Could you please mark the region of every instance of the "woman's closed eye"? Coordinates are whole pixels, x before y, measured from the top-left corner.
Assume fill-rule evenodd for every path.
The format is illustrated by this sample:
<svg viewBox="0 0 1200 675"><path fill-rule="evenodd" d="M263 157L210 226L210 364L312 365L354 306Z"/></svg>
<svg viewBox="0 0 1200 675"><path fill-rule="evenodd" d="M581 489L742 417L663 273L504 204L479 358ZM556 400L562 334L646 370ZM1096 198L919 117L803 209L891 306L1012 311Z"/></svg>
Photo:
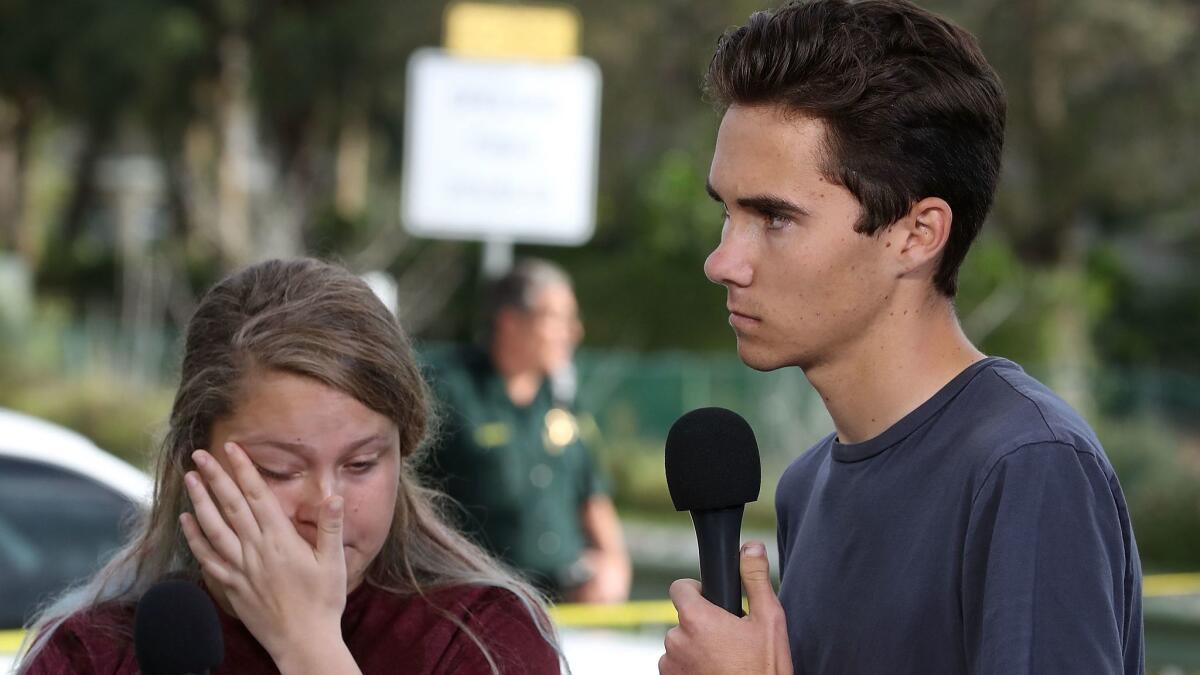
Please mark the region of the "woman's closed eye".
<svg viewBox="0 0 1200 675"><path fill-rule="evenodd" d="M266 480L273 482L283 482L294 478L298 476L299 472L283 469L270 469L259 464L254 463L259 472Z"/></svg>
<svg viewBox="0 0 1200 675"><path fill-rule="evenodd" d="M373 458L371 459L359 460L348 463L344 465L347 470L355 474L364 474L368 473L376 467L379 462L378 458Z"/></svg>

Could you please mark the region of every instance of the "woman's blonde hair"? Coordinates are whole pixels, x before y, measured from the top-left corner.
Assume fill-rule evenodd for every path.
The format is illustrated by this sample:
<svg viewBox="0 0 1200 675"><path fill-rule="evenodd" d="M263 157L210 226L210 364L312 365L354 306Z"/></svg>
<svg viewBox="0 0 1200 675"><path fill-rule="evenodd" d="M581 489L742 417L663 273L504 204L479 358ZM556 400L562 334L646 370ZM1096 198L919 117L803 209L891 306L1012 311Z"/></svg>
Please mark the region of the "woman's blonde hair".
<svg viewBox="0 0 1200 675"><path fill-rule="evenodd" d="M557 649L554 632L536 592L449 525L443 514L443 494L421 485L417 470L431 418L430 394L416 363L409 340L392 313L359 278L343 268L313 259L263 261L229 276L205 294L188 325L179 386L157 460L154 502L129 541L93 579L63 595L36 618L30 632L34 637L22 662L29 664L56 628L74 612L105 602L135 603L153 584L169 576L200 579L200 569L179 528L179 515L190 507L182 477L194 468L190 455L195 448L207 448L214 423L233 412L240 380L258 370L276 370L308 377L350 395L365 406L393 420L399 430L401 465L396 507L388 540L365 574L365 582L401 595L422 595L433 589L459 585L484 585L510 590L525 604L543 637ZM498 672L495 661L477 636L467 631ZM443 611L444 616L466 629L458 619Z"/></svg>

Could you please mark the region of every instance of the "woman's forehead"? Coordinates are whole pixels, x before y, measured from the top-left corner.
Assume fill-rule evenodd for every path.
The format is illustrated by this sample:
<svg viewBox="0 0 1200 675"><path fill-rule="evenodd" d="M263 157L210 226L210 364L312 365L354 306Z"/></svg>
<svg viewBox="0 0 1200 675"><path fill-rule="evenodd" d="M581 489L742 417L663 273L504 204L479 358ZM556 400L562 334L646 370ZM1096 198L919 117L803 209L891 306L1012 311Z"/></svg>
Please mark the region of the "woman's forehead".
<svg viewBox="0 0 1200 675"><path fill-rule="evenodd" d="M397 432L395 423L388 417L371 409L350 395L311 378L277 371L266 371L244 379L230 416L214 425L215 429L246 438L271 442L280 447L296 449L326 447L342 448L377 437L392 439Z"/></svg>

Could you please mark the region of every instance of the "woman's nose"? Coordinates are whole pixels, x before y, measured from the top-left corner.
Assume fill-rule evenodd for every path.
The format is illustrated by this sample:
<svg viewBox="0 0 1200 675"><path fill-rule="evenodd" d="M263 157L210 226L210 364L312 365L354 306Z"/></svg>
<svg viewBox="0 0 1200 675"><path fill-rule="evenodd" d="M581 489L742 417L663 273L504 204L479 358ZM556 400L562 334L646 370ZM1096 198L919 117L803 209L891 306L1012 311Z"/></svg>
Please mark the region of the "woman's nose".
<svg viewBox="0 0 1200 675"><path fill-rule="evenodd" d="M305 481L300 501L297 507L297 520L301 523L315 526L318 522L321 504L328 497L341 494L341 487L335 472L315 472L310 474Z"/></svg>

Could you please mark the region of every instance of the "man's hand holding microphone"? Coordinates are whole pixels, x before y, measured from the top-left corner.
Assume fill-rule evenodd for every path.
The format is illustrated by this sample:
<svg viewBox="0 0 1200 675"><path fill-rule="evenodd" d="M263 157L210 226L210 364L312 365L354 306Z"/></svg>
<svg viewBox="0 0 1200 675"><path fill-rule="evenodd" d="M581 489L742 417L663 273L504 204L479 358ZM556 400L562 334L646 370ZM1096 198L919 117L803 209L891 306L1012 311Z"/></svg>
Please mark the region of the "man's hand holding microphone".
<svg viewBox="0 0 1200 675"><path fill-rule="evenodd" d="M659 662L659 673L688 675L745 673L780 675L793 672L784 612L772 587L765 547L762 542L749 542L737 548L744 505L757 499L760 485L760 465L756 439L748 424L737 414L721 408L702 408L683 415L672 427L667 440L665 457L667 482L676 510L690 510L697 535L700 555L701 583L691 579L676 580L669 591L679 616L679 625L669 631L665 640L666 652ZM749 614L741 615L741 585L745 585Z"/></svg>

